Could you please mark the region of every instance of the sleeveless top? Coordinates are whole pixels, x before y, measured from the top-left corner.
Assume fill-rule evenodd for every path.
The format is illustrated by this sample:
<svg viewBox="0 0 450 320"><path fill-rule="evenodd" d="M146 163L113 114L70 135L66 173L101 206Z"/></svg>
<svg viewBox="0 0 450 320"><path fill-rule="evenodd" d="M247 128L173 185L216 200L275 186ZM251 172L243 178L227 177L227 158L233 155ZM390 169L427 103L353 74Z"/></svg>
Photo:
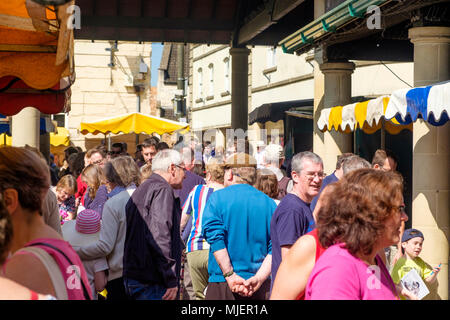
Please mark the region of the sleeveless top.
<svg viewBox="0 0 450 320"><path fill-rule="evenodd" d="M318 262L317 261L322 254L326 249L322 247L318 238L318 231L316 227L315 229L306 234L309 235L310 235L314 238L316 245L315 262ZM305 290L304 290L297 296L296 300L305 300Z"/></svg>
<svg viewBox="0 0 450 320"><path fill-rule="evenodd" d="M14 256L20 254L31 254L38 258L47 270L52 282L55 291L55 295L58 300L79 300L92 299L92 293L85 288L90 288L85 269L79 257L68 242L59 239L49 238L35 239L29 242L22 248L15 252L13 256L8 259L9 260ZM7 261L3 267L6 267Z"/></svg>

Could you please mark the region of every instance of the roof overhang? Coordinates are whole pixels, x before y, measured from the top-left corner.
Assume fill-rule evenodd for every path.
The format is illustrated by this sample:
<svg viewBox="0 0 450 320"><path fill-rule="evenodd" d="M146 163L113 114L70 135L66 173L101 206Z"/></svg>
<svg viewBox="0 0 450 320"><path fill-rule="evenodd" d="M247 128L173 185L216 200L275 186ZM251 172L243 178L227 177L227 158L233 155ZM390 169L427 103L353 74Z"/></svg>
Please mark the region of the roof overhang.
<svg viewBox="0 0 450 320"><path fill-rule="evenodd" d="M82 14L81 23L81 28L75 31L75 39L130 41L169 42L188 43L231 44L235 46L252 45L276 45L281 37L286 36L301 27L305 20L312 21L313 9L313 4L306 0L178 0L174 1L164 0L77 0L76 3L80 8Z"/></svg>

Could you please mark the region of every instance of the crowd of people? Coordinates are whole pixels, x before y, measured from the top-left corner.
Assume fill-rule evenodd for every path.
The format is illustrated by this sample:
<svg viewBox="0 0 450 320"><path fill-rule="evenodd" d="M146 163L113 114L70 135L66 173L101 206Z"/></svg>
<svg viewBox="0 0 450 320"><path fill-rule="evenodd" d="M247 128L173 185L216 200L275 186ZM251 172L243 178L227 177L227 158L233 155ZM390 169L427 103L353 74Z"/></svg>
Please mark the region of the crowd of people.
<svg viewBox="0 0 450 320"><path fill-rule="evenodd" d="M428 285L434 285L441 266L432 267L419 257L425 236L417 229L405 229L406 214L403 198L403 178L396 170L398 162L394 154L386 150L377 150L371 162L351 153L345 153L338 157L335 171L326 176L321 157L310 151L301 152L287 160L280 145L271 143L253 154L247 141L241 151L236 142L227 149L180 140L172 146L152 136L138 146L134 157L128 155L126 143L114 143L109 153L103 145L85 152L72 146L65 150L65 160L61 168L47 162L37 148L0 147L0 299L48 299L165 300L186 299L199 300L336 299L369 300L418 299L417 294L403 286L401 279L414 268Z"/></svg>

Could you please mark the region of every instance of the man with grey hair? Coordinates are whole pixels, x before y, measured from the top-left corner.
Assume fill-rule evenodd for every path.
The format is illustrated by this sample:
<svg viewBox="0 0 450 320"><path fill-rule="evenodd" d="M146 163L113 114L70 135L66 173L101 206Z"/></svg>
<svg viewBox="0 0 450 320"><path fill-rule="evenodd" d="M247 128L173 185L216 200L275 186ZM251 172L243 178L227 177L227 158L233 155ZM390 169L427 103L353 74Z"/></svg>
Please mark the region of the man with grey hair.
<svg viewBox="0 0 450 320"><path fill-rule="evenodd" d="M281 201L274 213L270 225L272 245L272 283L274 282L279 265L297 239L313 229L314 225L314 219L310 208L310 204L313 199L319 192L324 176L322 159L314 153L306 151L295 155L292 160L292 169L291 174L294 185L291 193L287 194Z"/></svg>
<svg viewBox="0 0 450 320"><path fill-rule="evenodd" d="M350 157L354 156L354 154L352 153L344 153L340 155L338 155L336 165L336 170L331 174L325 177L323 180L321 188L317 196L315 196L310 206L311 211L314 212L316 205L317 202L320 195L323 190L328 184L336 182L340 180L343 176L344 175L343 170L343 166L342 166L345 160Z"/></svg>
<svg viewBox="0 0 450 320"><path fill-rule="evenodd" d="M343 172L344 176L350 172L358 169L367 168L371 168L372 166L368 161L356 155L350 157L345 159L342 165Z"/></svg>
<svg viewBox="0 0 450 320"><path fill-rule="evenodd" d="M180 189L185 175L185 170L180 153L174 150L166 149L158 152L152 161L152 175L138 187L126 205L126 236L124 248L124 266L123 275L127 294L131 299L142 300L172 300L176 299L178 292L181 263L181 250L180 223L181 209L179 198L175 197L173 189Z"/></svg>
<svg viewBox="0 0 450 320"><path fill-rule="evenodd" d="M293 184L292 180L290 178L286 177L284 172L280 169L283 162L285 158L283 149L280 145L276 144L269 144L265 149L263 155L263 161L264 167L272 171L276 175L278 182L279 195L278 195L277 199L280 200L289 192L292 190Z"/></svg>
<svg viewBox="0 0 450 320"><path fill-rule="evenodd" d="M206 300L236 300L246 298L261 300L267 299L270 286L268 278L270 274L271 261L270 220L276 207L275 202L265 194L253 187L256 179L256 169L257 163L255 158L245 153L237 153L230 156L226 161L225 165L224 184L226 188L214 192L208 200L203 216L203 226L202 235L210 245L208 268L209 277L206 295Z"/></svg>

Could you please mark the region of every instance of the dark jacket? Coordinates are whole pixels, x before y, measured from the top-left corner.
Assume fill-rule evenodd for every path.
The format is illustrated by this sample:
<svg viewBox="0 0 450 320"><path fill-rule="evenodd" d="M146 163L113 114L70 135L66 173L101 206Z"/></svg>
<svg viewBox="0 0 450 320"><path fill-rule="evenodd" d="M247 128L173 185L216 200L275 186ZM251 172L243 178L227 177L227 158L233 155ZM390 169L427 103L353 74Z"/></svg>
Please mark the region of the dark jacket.
<svg viewBox="0 0 450 320"><path fill-rule="evenodd" d="M124 278L130 278L145 284L158 284L170 288L178 286L181 267L181 253L180 220L181 213L179 199L175 197L172 187L158 174L154 173L136 189L126 206L126 212L127 228L124 248L123 273Z"/></svg>

